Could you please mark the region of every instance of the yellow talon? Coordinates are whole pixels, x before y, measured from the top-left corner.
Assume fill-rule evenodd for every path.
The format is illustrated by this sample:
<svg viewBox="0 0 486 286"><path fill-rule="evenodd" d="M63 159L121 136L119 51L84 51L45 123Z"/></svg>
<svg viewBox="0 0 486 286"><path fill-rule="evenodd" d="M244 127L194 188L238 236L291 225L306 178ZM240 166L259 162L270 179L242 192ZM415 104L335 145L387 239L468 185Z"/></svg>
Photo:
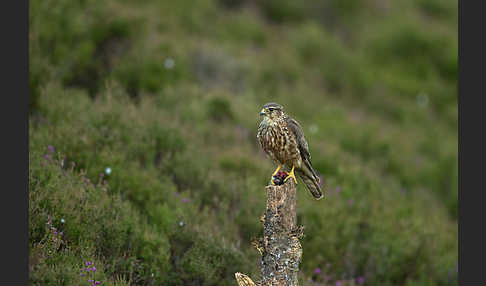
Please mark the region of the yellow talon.
<svg viewBox="0 0 486 286"><path fill-rule="evenodd" d="M282 165L279 164L277 168L274 172L271 177L271 184L274 185L275 185L274 180L274 178L273 177L277 174L280 169L281 169Z"/></svg>
<svg viewBox="0 0 486 286"><path fill-rule="evenodd" d="M298 185L297 180L294 173L295 166L293 166L290 173L288 175L284 180L285 183L289 178L293 178L296 185L297 183Z"/></svg>
<svg viewBox="0 0 486 286"><path fill-rule="evenodd" d="M283 165L278 165L277 169L276 169L272 175L272 179L274 175L275 176L281 168L282 166Z"/></svg>

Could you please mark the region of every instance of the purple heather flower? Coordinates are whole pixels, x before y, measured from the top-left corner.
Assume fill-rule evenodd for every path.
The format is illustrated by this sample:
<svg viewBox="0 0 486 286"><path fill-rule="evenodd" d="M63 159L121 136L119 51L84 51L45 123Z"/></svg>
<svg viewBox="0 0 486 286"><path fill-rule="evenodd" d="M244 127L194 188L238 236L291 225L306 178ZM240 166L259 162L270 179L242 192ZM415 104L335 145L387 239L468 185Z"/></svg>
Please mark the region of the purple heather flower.
<svg viewBox="0 0 486 286"><path fill-rule="evenodd" d="M314 269L314 273L317 274L321 273L321 269L317 267L317 268Z"/></svg>
<svg viewBox="0 0 486 286"><path fill-rule="evenodd" d="M104 177L104 173L101 173L100 176L102 179Z"/></svg>
<svg viewBox="0 0 486 286"><path fill-rule="evenodd" d="M98 285L102 283L99 281L95 281L94 285Z"/></svg>
<svg viewBox="0 0 486 286"><path fill-rule="evenodd" d="M88 266L92 264L90 261L88 261L84 263L86 264L84 265Z"/></svg>
<svg viewBox="0 0 486 286"><path fill-rule="evenodd" d="M356 279L356 283L359 284L364 283L365 279L363 276L358 277Z"/></svg>
<svg viewBox="0 0 486 286"><path fill-rule="evenodd" d="M92 271L95 272L96 271L96 267L92 267Z"/></svg>
<svg viewBox="0 0 486 286"><path fill-rule="evenodd" d="M50 153L54 153L54 148L51 144L50 146L49 144L48 149Z"/></svg>
<svg viewBox="0 0 486 286"><path fill-rule="evenodd" d="M342 284L341 280L336 281L336 284L334 285L338 286L342 286Z"/></svg>
<svg viewBox="0 0 486 286"><path fill-rule="evenodd" d="M90 279L91 280L87 280L89 281L87 282L94 283L94 280Z"/></svg>
<svg viewBox="0 0 486 286"><path fill-rule="evenodd" d="M48 160L50 159L50 155L49 154L45 154L44 157L47 161Z"/></svg>
<svg viewBox="0 0 486 286"><path fill-rule="evenodd" d="M183 197L182 202L185 203L189 202L189 199L185 198L184 199Z"/></svg>
<svg viewBox="0 0 486 286"><path fill-rule="evenodd" d="M76 165L74 161L71 162L72 167L76 167L74 166Z"/></svg>

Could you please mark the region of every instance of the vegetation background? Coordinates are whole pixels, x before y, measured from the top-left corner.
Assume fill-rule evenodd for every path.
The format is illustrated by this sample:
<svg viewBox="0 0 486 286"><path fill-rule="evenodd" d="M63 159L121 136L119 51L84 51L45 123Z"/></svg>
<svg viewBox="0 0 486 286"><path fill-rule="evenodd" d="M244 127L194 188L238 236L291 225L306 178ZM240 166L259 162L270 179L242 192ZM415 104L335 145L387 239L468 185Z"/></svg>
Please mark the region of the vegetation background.
<svg viewBox="0 0 486 286"><path fill-rule="evenodd" d="M255 141L261 106L268 101L278 101L304 126L315 167L324 179L326 199L316 202L299 183L298 222L306 227L300 278L302 285L457 285L458 234L457 223L458 158L457 149L457 0L303 0L181 0L177 1L93 0L30 0L29 232L31 285L236 285L233 273L240 271L258 280L260 257L250 242L263 234L260 219L265 205L264 187L275 167L264 155Z"/></svg>

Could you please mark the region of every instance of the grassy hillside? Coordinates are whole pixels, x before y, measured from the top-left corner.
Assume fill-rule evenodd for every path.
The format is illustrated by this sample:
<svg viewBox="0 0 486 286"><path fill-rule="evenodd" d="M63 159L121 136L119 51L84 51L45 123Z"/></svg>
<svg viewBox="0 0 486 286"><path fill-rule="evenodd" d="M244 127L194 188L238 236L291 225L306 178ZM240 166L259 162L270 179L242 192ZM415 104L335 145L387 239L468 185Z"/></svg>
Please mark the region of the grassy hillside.
<svg viewBox="0 0 486 286"><path fill-rule="evenodd" d="M315 169L324 176L326 199L316 202L299 183L298 221L305 226L300 280L303 285L457 285L457 81L457 2L446 0L379 1L203 0L196 1L72 0L30 1L30 126L29 200L30 280L33 285L235 285L234 272L240 271L258 279L260 258L249 242L263 233L259 218L265 206L264 187L275 167L260 149L255 138L262 104L271 101L279 102L301 123L308 139Z"/></svg>

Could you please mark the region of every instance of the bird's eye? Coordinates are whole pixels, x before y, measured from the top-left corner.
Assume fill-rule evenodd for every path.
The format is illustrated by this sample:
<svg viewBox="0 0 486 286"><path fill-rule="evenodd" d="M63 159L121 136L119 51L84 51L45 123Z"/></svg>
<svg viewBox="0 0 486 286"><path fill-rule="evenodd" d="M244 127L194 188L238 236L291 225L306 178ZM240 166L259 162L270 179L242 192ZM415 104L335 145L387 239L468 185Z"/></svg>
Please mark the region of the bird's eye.
<svg viewBox="0 0 486 286"><path fill-rule="evenodd" d="M269 110L271 113L274 109L275 108L269 108Z"/></svg>

